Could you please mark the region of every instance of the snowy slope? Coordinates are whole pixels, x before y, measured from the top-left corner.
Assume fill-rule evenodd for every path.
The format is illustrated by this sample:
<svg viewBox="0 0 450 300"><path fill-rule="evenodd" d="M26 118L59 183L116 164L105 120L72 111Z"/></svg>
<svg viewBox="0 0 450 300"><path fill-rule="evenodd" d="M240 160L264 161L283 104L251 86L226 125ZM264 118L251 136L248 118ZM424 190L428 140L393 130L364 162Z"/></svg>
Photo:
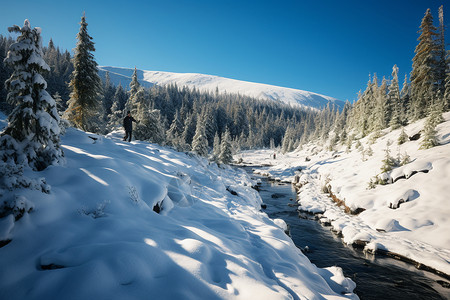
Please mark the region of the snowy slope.
<svg viewBox="0 0 450 300"><path fill-rule="evenodd" d="M256 164L266 163L275 165L260 171L282 180L293 181L296 174L300 176L300 180L303 185L298 196L301 209L316 213L323 212L324 220L329 221L335 230L343 234L345 242L349 244L356 242L367 243L366 250L387 250L401 255L450 275L450 207L449 202L450 162L450 112L444 114L445 122L437 126L438 135L441 145L427 150L419 150L420 140L406 142L398 147L397 140L401 130L385 130L384 135L371 144L368 136L360 141L366 150L370 147L373 151L373 156L363 155L354 146L349 153L345 153L345 146L335 152L325 151L322 146L309 144L300 151L277 156L277 160L270 159L272 152L266 151L247 152L242 155L244 162L252 162ZM373 189L368 189L370 179L379 174L388 141L393 142L390 148L392 157L406 153L412 158L410 163L392 170L389 175L395 182L385 185L378 185ZM331 186L331 191L351 209L363 208L365 211L356 216L345 213L343 209L335 205L326 194L322 193L322 187L327 181ZM405 127L406 133L411 136L419 132L423 127L424 119Z"/></svg>
<svg viewBox="0 0 450 300"><path fill-rule="evenodd" d="M215 92L217 87L220 93L228 93L244 95L259 99L270 100L303 107L309 107L318 108L325 107L328 102L334 103L341 108L344 103L334 98L306 91L263 84L230 79L216 76L192 73L178 73L138 70L138 78L144 86L150 86L154 84L162 86L175 83L180 87L185 86L203 91ZM124 86L128 87L134 69L101 66L99 69L100 75L104 77L105 70L110 72L111 81L117 85L120 82Z"/></svg>
<svg viewBox="0 0 450 300"><path fill-rule="evenodd" d="M86 133L70 128L62 139L67 164L61 166L53 166L31 176L45 177L51 188L50 195L30 190L17 191L32 201L36 209L15 222L11 215L0 220L0 241L10 239L10 243L0 248L0 299L290 299L358 299L352 292L355 283L343 277L340 268L317 269L295 246L292 241L277 224L260 211L261 197L251 186L255 184L244 171L218 167L202 159L145 142L122 143L120 131L106 137L98 136L95 142ZM156 203L163 203L160 215L153 210ZM231 194L228 190L236 191L237 195Z"/></svg>

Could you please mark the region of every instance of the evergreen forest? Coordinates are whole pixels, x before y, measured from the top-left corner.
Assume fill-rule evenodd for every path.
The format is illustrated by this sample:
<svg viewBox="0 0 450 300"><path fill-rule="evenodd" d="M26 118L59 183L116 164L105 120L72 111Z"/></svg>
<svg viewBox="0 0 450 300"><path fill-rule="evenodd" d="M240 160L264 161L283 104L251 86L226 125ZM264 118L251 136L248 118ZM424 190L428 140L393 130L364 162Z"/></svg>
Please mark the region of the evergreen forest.
<svg viewBox="0 0 450 300"><path fill-rule="evenodd" d="M333 150L338 143L351 148L353 142L370 134L375 140L387 128L397 129L413 121L428 117L423 133L429 142L424 148L435 146L437 142L433 136L434 128L442 118L442 113L450 109L450 79L449 56L446 49L443 7L438 11L438 22L434 21L431 11L427 10L419 27L418 43L412 59L412 71L400 84L399 69L394 65L390 76L379 78L376 74L371 75L365 89L359 92L358 98L353 104L347 101L344 107L327 106L321 109L302 109L271 101L255 99L237 94L211 93L174 85L145 88L139 84L135 69L130 86L113 86L107 73L103 82L98 75L93 37L89 36L86 18L82 17L76 45L72 53L57 47L51 39L47 46L38 49L48 67L41 70L46 83L45 88L55 101L59 116L77 128L94 133L106 134L122 128L122 121L128 110L138 122L133 132L136 139L167 145L181 151L192 151L219 161L219 157L228 157L222 162L230 162L230 154L224 155L219 149L226 148L233 153L246 149L279 147L283 152L292 151L313 140ZM10 37L0 36L0 110L10 115L19 102L7 83L13 76L18 64L8 63L8 55L19 42Z"/></svg>

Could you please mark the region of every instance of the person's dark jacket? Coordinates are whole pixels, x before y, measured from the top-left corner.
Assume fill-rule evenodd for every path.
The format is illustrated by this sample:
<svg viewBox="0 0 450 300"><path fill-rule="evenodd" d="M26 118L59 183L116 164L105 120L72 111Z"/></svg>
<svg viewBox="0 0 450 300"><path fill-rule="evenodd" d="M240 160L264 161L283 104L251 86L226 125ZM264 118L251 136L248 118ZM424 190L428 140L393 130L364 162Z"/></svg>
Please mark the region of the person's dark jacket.
<svg viewBox="0 0 450 300"><path fill-rule="evenodd" d="M126 116L123 121L123 126L126 132L127 131L132 131L132 122L137 122L134 118L130 116Z"/></svg>

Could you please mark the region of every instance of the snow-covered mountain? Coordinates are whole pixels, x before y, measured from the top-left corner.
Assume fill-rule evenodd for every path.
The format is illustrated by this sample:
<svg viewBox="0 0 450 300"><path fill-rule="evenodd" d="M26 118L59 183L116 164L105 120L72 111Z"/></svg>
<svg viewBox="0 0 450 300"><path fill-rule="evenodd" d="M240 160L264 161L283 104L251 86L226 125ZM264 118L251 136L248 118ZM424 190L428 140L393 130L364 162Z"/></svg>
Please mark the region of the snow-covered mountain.
<svg viewBox="0 0 450 300"><path fill-rule="evenodd" d="M178 73L154 71L148 71L138 70L138 78L144 87L149 87L156 84L162 86L175 83L180 87L185 86L203 91L215 92L217 90L221 93L228 93L244 95L259 99L271 100L284 103L304 107L323 108L330 102L340 107L343 107L344 102L331 97L311 92L265 84L237 80L217 76L194 73ZM104 78L105 72L109 71L110 77L112 82L117 85L120 83L123 87L128 87L134 69L103 66L98 68L100 76Z"/></svg>

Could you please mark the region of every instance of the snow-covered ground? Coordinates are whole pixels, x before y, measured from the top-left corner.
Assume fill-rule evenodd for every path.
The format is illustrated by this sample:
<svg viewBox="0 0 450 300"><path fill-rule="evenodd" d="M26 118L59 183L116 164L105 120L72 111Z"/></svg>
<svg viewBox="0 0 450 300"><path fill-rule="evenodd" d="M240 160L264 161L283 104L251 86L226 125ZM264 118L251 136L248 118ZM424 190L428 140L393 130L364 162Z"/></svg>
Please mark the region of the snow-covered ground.
<svg viewBox="0 0 450 300"><path fill-rule="evenodd" d="M170 84L176 84L180 87L198 88L197 90L215 93L217 89L221 93L239 94L259 99L270 100L303 107L323 108L330 102L342 108L345 103L332 97L306 91L289 88L232 79L217 76L194 73L176 73L170 72L138 70L137 74L140 81L144 86L158 85L163 86ZM116 86L120 83L124 86L128 87L134 69L103 66L98 69L103 78L105 71L109 71L111 80Z"/></svg>
<svg viewBox="0 0 450 300"><path fill-rule="evenodd" d="M354 142L351 152L347 153L344 146L333 152L327 151L321 146L310 144L301 149L285 155L278 153L277 158L273 159L273 151L265 150L244 152L235 158L243 158L244 162L257 165L268 164L273 166L261 168L259 172L280 180L293 182L297 174L302 185L298 197L299 209L317 213L323 213L323 221L330 221L333 229L342 233L345 242L351 244L358 241L366 244L366 250L373 251L377 249L394 252L450 275L450 113L444 114L445 122L438 125L438 137L441 145L427 150L419 150L420 140L406 142L398 147L397 141L401 130L384 130L384 135L371 144L368 136L360 141L366 153L363 157L361 149L356 151ZM392 157L406 153L410 156L411 162L384 175L392 183L385 185L377 185L372 189L368 189L370 179L381 173L382 160L384 159L387 142L392 142L390 148ZM327 182L331 187L332 193L354 211L360 207L366 210L358 215L352 215L345 213L343 208L339 207L321 190ZM424 119L405 127L406 133L411 136L419 132L423 127ZM366 155L369 147L373 150L373 156Z"/></svg>
<svg viewBox="0 0 450 300"><path fill-rule="evenodd" d="M41 172L29 172L29 176L44 177L51 188L50 195L31 190L15 191L34 203L34 210L17 221L11 216L0 219L0 241L11 239L10 243L0 248L0 299L358 299L353 293L354 283L344 277L340 268L334 267L319 269L306 258L277 224L260 211L261 197L251 186L255 184L244 171L228 168L221 168L202 159L145 142L122 142L120 132L105 137L89 134L70 128L62 139L67 164L60 166L52 166ZM158 203L163 207L160 213L155 212L154 208ZM95 142L90 136L98 138Z"/></svg>

